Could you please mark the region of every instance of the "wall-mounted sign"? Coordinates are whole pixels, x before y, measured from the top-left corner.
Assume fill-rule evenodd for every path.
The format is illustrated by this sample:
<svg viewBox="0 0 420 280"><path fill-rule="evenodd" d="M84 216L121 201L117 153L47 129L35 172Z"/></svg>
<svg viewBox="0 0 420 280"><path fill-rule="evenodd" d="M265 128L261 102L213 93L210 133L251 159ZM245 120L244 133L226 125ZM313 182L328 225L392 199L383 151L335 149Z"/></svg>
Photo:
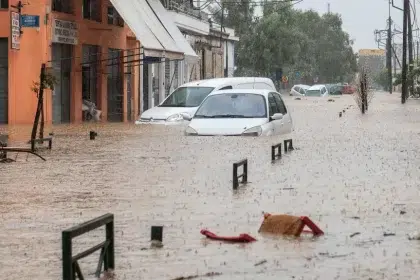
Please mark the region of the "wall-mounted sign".
<svg viewBox="0 0 420 280"><path fill-rule="evenodd" d="M21 15L21 26L24 27L30 27L35 28L40 27L40 17L37 15Z"/></svg>
<svg viewBox="0 0 420 280"><path fill-rule="evenodd" d="M14 49L19 50L20 48L20 34L21 36L20 29L20 14L15 12L11 12L11 48Z"/></svg>
<svg viewBox="0 0 420 280"><path fill-rule="evenodd" d="M54 19L53 24L52 33L53 31L52 38L52 42L57 43L76 45L78 44L78 31L77 24L74 22L67 21L56 19Z"/></svg>

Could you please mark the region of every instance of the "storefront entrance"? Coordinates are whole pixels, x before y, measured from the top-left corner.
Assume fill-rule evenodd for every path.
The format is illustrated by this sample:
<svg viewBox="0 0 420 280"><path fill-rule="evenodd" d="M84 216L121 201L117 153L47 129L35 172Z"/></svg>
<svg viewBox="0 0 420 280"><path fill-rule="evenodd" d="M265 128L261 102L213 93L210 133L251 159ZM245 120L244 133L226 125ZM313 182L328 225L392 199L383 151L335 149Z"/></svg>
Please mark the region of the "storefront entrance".
<svg viewBox="0 0 420 280"><path fill-rule="evenodd" d="M71 98L70 100L71 84L71 64L72 60L73 46L68 44L64 44L52 43L52 60L53 74L57 79L57 83L53 92L52 98L53 102L52 115L54 124L66 123L70 123L70 106Z"/></svg>

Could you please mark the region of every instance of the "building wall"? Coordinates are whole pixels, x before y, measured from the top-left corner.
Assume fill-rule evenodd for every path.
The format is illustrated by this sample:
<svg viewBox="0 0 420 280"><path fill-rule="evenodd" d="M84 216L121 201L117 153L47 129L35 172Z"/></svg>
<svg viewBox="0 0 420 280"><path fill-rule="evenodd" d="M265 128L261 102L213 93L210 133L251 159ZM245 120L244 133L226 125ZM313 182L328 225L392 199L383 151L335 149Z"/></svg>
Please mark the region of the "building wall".
<svg viewBox="0 0 420 280"><path fill-rule="evenodd" d="M73 1L74 13L70 14L55 12L47 13L51 8L51 0L39 0L35 2L30 2L22 8L22 14L40 15L40 28L23 28L23 33L20 39L20 50L9 50L9 124L24 124L33 122L37 100L36 95L29 89L34 81L39 81L41 63L47 63L47 67L51 67L51 61L52 29L53 19L58 19L76 22L78 27L78 44L73 47L73 52L71 78L71 93L70 120L74 123L82 122L82 80L81 61L83 44L96 45L100 46L100 59L107 59L108 49L110 48L122 50L139 47L139 43L133 37L128 28L111 25L107 24L107 14L108 0L100 0L102 22L82 19L82 0L68 0ZM103 111L102 119L107 120L107 61L102 61L98 73L98 98L97 107ZM0 37L8 37L10 46L10 10L0 10ZM138 94L139 80L138 67L134 68L132 88L133 96L132 104L134 116L138 115ZM52 123L52 93L49 89L45 91L45 115L47 123ZM124 93L124 120L127 119L126 81L123 77ZM10 0L10 5L16 5L18 0Z"/></svg>
<svg viewBox="0 0 420 280"><path fill-rule="evenodd" d="M197 63L189 65L189 72L188 76L190 81L193 80L202 79L219 78L224 77L224 42L220 43L220 38L212 36L190 35L187 38L199 58Z"/></svg>

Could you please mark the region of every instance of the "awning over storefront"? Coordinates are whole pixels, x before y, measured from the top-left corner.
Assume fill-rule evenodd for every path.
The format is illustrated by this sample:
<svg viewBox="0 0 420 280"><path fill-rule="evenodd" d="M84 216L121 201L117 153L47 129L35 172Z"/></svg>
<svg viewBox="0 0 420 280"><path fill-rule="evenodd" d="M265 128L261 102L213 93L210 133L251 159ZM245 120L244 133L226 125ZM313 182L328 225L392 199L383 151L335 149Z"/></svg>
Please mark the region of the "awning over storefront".
<svg viewBox="0 0 420 280"><path fill-rule="evenodd" d="M197 55L189 43L179 29L172 19L170 15L163 6L159 0L146 0L149 4L152 9L155 13L157 17L161 22L164 27L176 43L179 48L184 52L185 58L188 61L194 62L198 60L198 56Z"/></svg>
<svg viewBox="0 0 420 280"><path fill-rule="evenodd" d="M177 45L174 39L170 35L163 25L146 0L111 0L111 2L115 8L139 40L144 50L145 56L164 57L171 59L184 59L184 52Z"/></svg>

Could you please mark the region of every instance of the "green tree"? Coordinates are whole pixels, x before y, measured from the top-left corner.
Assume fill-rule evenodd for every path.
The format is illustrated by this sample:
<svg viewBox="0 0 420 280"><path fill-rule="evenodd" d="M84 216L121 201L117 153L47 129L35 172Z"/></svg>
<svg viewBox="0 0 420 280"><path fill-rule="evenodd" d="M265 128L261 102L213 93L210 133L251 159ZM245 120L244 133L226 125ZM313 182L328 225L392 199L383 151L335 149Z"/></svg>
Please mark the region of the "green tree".
<svg viewBox="0 0 420 280"><path fill-rule="evenodd" d="M315 11L303 11L295 9L287 2L266 2L263 8L263 16L259 18L253 18L254 7L247 0L222 2L225 12L223 21L224 25L234 28L240 39L236 47L236 61L238 68L238 75L258 75L271 76L279 68L283 68L283 73L289 76L289 80L293 83L293 78L298 70L301 74L300 80L311 81L315 77L319 77L320 82L332 82L351 81L357 69L356 55L352 52L352 44L347 33L342 30L342 20L340 15L329 13L321 16ZM220 23L221 19L220 12L213 18Z"/></svg>

